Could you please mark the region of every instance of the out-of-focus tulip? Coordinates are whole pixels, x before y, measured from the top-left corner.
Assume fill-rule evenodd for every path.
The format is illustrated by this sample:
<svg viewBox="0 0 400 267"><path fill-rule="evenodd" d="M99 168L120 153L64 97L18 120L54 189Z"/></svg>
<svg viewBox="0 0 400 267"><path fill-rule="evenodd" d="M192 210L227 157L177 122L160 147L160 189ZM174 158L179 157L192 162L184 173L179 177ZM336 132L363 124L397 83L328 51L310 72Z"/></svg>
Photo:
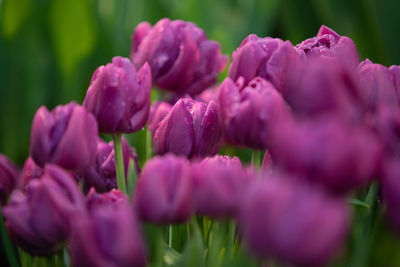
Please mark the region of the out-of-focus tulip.
<svg viewBox="0 0 400 267"><path fill-rule="evenodd" d="M229 78L225 79L219 89L218 104L221 123L226 141L232 144L246 146L256 149L266 149L270 144L272 129L274 127L288 116L289 110L285 102L280 94L271 83L257 76L247 84L243 84L244 80L240 79L235 83Z"/></svg>
<svg viewBox="0 0 400 267"><path fill-rule="evenodd" d="M96 158L95 163L83 173L78 176L84 180L84 187L87 192L91 186L95 188L97 192L105 192L117 187L116 171L115 166L115 154L114 149L113 142L106 143L99 138L98 140ZM139 167L136 153L130 148L128 144L124 138L122 138L122 146L123 158L124 164L125 176L127 175L130 158L131 160L132 158L136 166L136 171L138 171Z"/></svg>
<svg viewBox="0 0 400 267"><path fill-rule="evenodd" d="M120 190L116 189L113 189L105 193L97 193L94 188L91 188L88 193L86 197L86 205L88 210L92 210L93 209L97 206L108 205L118 205L122 202L126 202L128 200L127 196L123 194Z"/></svg>
<svg viewBox="0 0 400 267"><path fill-rule="evenodd" d="M148 124L148 128L151 132L154 137L155 132L158 127L159 123L167 116L169 111L170 111L172 107L173 106L166 102L156 101L152 104L150 111L149 121Z"/></svg>
<svg viewBox="0 0 400 267"><path fill-rule="evenodd" d="M338 114L344 119L353 123L360 120L364 114L366 104L363 99L356 68L352 68L335 58L321 57L319 58L312 58L300 64L294 65L288 74L289 78L288 92L285 98L292 109L293 113L302 117L316 117L329 114Z"/></svg>
<svg viewBox="0 0 400 267"><path fill-rule="evenodd" d="M280 39L267 37L265 38L259 38L256 34L251 34L243 40L239 47L232 55L232 61L229 70L229 77L235 82L239 77L243 77L246 84L256 77L261 77L270 82L283 94L285 94L286 88L286 73L289 66L300 58L299 54L293 46L290 41L284 41Z"/></svg>
<svg viewBox="0 0 400 267"><path fill-rule="evenodd" d="M11 196L10 203L3 208L4 217L11 236L19 246L33 255L44 256L49 255L61 249L69 233L71 225L70 218L74 217L74 214L79 213L84 207L84 202L83 197L74 178L62 169L55 165L47 164L44 169L44 175L39 179L35 179L30 181L26 189L26 194L16 189Z"/></svg>
<svg viewBox="0 0 400 267"><path fill-rule="evenodd" d="M97 119L100 131L106 133L118 133L116 132L130 133L135 132L143 128L147 121L149 113L150 104L151 82L151 72L149 67L146 63L138 72L128 58L114 57L111 63L104 66L100 66L94 73L83 104Z"/></svg>
<svg viewBox="0 0 400 267"><path fill-rule="evenodd" d="M220 149L222 138L222 133L219 122L216 103L213 101L207 104L196 101L190 98L183 98L178 101L171 109L165 118L159 122L153 138L154 142L154 150L156 154L162 155L168 153L173 153L177 155L183 155L189 157L202 157L215 155Z"/></svg>
<svg viewBox="0 0 400 267"><path fill-rule="evenodd" d="M374 112L378 112L379 107L383 105L387 107L392 107L399 111L400 105L399 93L400 88L397 88L395 82L393 75L396 71L396 67L394 66L390 69L382 65L378 64L374 64L368 59L364 60L366 61L361 62L358 68L360 80L360 86L367 105L370 110Z"/></svg>
<svg viewBox="0 0 400 267"><path fill-rule="evenodd" d="M142 267L146 266L146 253L138 222L132 208L128 205L127 201L120 201L118 202L98 203L91 205L87 212L74 218L74 224L68 242L70 249L73 266L98 267Z"/></svg>
<svg viewBox="0 0 400 267"><path fill-rule="evenodd" d="M165 17L159 21L155 26L149 29L149 24L145 23L140 23L135 30L133 36L133 42L131 54L132 60L137 67L143 66L146 62L150 65L154 81L156 85L163 89L175 92L182 95L187 94L194 96L215 83L217 75L225 66L228 58L220 53L220 46L217 42L208 40L204 32L193 23L177 20L171 21Z"/></svg>
<svg viewBox="0 0 400 267"><path fill-rule="evenodd" d="M307 39L295 46L297 49L304 52L307 57L319 57L323 56L330 57L334 57L339 59L342 61L348 62L352 66L357 66L358 62L359 62L358 55L354 42L349 38L345 36L339 36L336 32L329 28L322 24L316 36L312 38Z"/></svg>
<svg viewBox="0 0 400 267"><path fill-rule="evenodd" d="M240 202L242 197L245 193L248 186L252 180L253 176L248 172L242 168L240 161L237 157L231 158L227 156L221 156L219 155L212 158L206 158L200 162L194 164L191 169L194 185L194 193L195 209L197 213L202 216L208 216L212 218L224 218L235 217Z"/></svg>
<svg viewBox="0 0 400 267"><path fill-rule="evenodd" d="M193 211L193 198L192 200L193 185L190 173L190 167L187 159L171 155L167 155L163 157L156 157L148 161L144 167L138 180L134 196L136 208L141 220L157 224L165 224L182 223L189 219Z"/></svg>
<svg viewBox="0 0 400 267"><path fill-rule="evenodd" d="M16 185L17 183L18 174L16 169L12 162L4 155L0 153L0 201L1 205L6 203L9 196Z"/></svg>
<svg viewBox="0 0 400 267"><path fill-rule="evenodd" d="M200 94L195 97L195 98L197 101L201 101L207 103L209 103L211 100L216 101L217 101L219 91L218 90L218 86L216 87L212 87L205 90Z"/></svg>
<svg viewBox="0 0 400 267"><path fill-rule="evenodd" d="M31 131L30 148L30 154L34 161L41 167L46 163L53 163L70 170L79 171L86 169L94 162L96 151L96 147L98 131L96 121L93 115L83 107L73 102L63 106L57 106L53 111L49 112L47 108L43 106L39 108L34 117Z"/></svg>
<svg viewBox="0 0 400 267"><path fill-rule="evenodd" d="M329 196L303 183L297 183L292 179L281 177L268 177L254 182L242 200L240 208L239 225L243 238L248 245L250 250L258 256L267 259L274 257L284 262L292 263L297 266L324 266L338 251L345 241L350 221L346 202Z"/></svg>
<svg viewBox="0 0 400 267"><path fill-rule="evenodd" d="M20 178L19 184L18 188L25 192L27 186L31 180L35 179L39 179L43 174L43 168L39 167L34 161L32 157L28 157L24 164Z"/></svg>
<svg viewBox="0 0 400 267"><path fill-rule="evenodd" d="M379 170L382 159L383 153L381 144L372 133L363 128L350 127L339 119L326 117L318 120L296 121L289 121L282 123L275 134L274 145L270 150L274 163L282 169L295 174L300 174L295 176L305 178L322 185L331 192L338 193L344 193L369 183Z"/></svg>

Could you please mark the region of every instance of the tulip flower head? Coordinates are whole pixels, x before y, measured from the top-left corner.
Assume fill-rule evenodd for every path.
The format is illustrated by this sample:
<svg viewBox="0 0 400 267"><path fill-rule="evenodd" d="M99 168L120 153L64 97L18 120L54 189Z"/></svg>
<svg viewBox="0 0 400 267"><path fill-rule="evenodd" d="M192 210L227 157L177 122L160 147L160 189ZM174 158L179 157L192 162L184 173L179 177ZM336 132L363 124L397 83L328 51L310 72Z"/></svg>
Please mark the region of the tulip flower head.
<svg viewBox="0 0 400 267"><path fill-rule="evenodd" d="M135 132L143 128L148 119L150 104L151 80L151 72L149 67L146 63L137 71L129 59L120 57L114 57L112 63L99 67L94 73L83 104L96 118L98 123L100 132L109 133L119 133L117 132L130 133Z"/></svg>
<svg viewBox="0 0 400 267"><path fill-rule="evenodd" d="M1 205L6 203L9 196L16 185L17 183L18 174L16 169L13 164L5 155L1 154L0 155L0 201Z"/></svg>

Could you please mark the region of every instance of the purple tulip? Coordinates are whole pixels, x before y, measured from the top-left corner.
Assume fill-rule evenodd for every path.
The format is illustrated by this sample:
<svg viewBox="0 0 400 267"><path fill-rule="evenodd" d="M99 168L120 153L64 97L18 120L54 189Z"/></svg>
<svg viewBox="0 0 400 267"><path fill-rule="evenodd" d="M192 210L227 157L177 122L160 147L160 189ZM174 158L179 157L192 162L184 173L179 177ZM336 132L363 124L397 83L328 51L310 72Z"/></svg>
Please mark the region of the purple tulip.
<svg viewBox="0 0 400 267"><path fill-rule="evenodd" d="M391 69L379 64L374 64L368 59L364 60L366 61L361 62L358 68L362 92L368 107L372 112L379 112L378 109L383 105L387 107L392 107L398 111L400 107L400 103L399 94L400 87L396 86L396 82L394 74L400 71L396 71L396 66L392 66ZM400 73L398 74L400 77Z"/></svg>
<svg viewBox="0 0 400 267"><path fill-rule="evenodd" d="M219 89L218 104L220 113L220 118L223 129L224 136L227 142L237 145L246 146L256 149L266 149L270 144L272 128L286 118L289 110L285 102L280 94L271 83L257 76L247 84L243 84L243 79L239 79L236 84L229 78L225 79Z"/></svg>
<svg viewBox="0 0 400 267"><path fill-rule="evenodd" d="M139 225L133 210L126 201L122 201L116 202L98 202L94 205L91 205L87 211L74 218L74 223L68 243L70 248L72 266L98 267L142 267L146 266L146 252L140 230Z"/></svg>
<svg viewBox="0 0 400 267"><path fill-rule="evenodd" d="M150 104L151 80L151 72L149 67L146 63L138 72L128 58L114 57L111 63L104 66L100 66L94 73L83 104L88 110L94 114L98 122L100 131L106 133L115 133L119 132L128 133L136 132L144 127L148 119Z"/></svg>
<svg viewBox="0 0 400 267"><path fill-rule="evenodd" d="M194 164L191 169L194 185L194 193L193 197L195 202L195 207L196 213L202 216L207 216L219 219L233 217L237 214L237 209L243 195L246 194L246 189L252 180L252 175L242 168L240 161L237 157L231 158L227 156L221 156L219 155L212 158L206 158L200 162Z"/></svg>
<svg viewBox="0 0 400 267"><path fill-rule="evenodd" d="M312 58L300 64L294 65L288 74L289 78L288 92L285 98L292 109L293 113L302 117L316 117L329 114L338 114L352 123L361 119L365 111L365 104L359 84L358 75L355 68L350 67L335 58L320 57L322 58Z"/></svg>
<svg viewBox="0 0 400 267"><path fill-rule="evenodd" d="M307 39L295 46L297 49L305 53L307 57L335 57L352 65L350 66L357 66L358 62L358 54L354 42L349 38L345 36L339 36L336 32L329 28L324 25L322 25L319 30L317 36L312 38Z"/></svg>
<svg viewBox="0 0 400 267"><path fill-rule="evenodd" d="M297 266L324 266L338 251L345 241L349 226L350 220L346 202L329 196L303 183L297 183L292 179L281 177L270 177L254 182L243 198L240 208L239 225L243 238L248 245L249 249L259 257L269 259L273 257L285 262L291 263Z"/></svg>
<svg viewBox="0 0 400 267"><path fill-rule="evenodd" d="M95 188L97 192L105 192L117 187L116 171L115 166L115 156L113 142L106 143L99 138L98 140L97 147L96 159L93 165L84 172L79 174L79 177L84 180L84 185L85 191L88 191L91 187ZM136 166L136 170L138 173L139 167L136 152L130 148L128 144L124 138L122 138L122 150L123 154L125 175L127 175L130 158L131 160L132 158Z"/></svg>
<svg viewBox="0 0 400 267"><path fill-rule="evenodd" d="M172 153L189 157L194 157L198 156L202 157L215 155L219 151L221 144L222 133L220 128L216 103L213 101L207 104L188 98L181 99L172 107L167 116L159 122L153 138L154 144L154 150L156 154L162 155L168 153Z"/></svg>
<svg viewBox="0 0 400 267"><path fill-rule="evenodd" d="M285 94L286 88L286 73L288 68L293 62L298 60L300 56L290 41L284 41L280 39L267 37L265 38L259 38L256 34L251 34L245 38L237 49L232 55L232 61L229 70L229 77L235 82L239 77L243 77L246 84L256 77L260 77L270 82L283 94Z"/></svg>
<svg viewBox="0 0 400 267"><path fill-rule="evenodd" d="M18 188L23 191L26 191L26 188L30 181L34 179L38 179L43 176L43 168L39 167L34 161L32 157L28 157L24 164L20 178L19 184Z"/></svg>
<svg viewBox="0 0 400 267"><path fill-rule="evenodd" d="M122 202L126 202L128 200L127 196L117 189L113 189L105 193L97 193L94 188L91 188L88 193L86 197L86 205L88 210L92 210L98 206L107 205L118 205Z"/></svg>
<svg viewBox="0 0 400 267"><path fill-rule="evenodd" d="M151 132L152 136L154 136L155 132L158 127L160 122L167 116L172 107L169 103L166 102L156 101L152 104L150 111L149 121L148 124L148 128Z"/></svg>
<svg viewBox="0 0 400 267"><path fill-rule="evenodd" d="M26 189L26 194L16 189L11 196L10 203L3 208L4 217L11 236L19 246L33 255L42 256L50 255L62 248L70 230L70 220L75 214L80 212L84 208L83 196L80 191L77 184L72 176L56 165L47 164L44 169L44 175L39 179L31 180Z"/></svg>
<svg viewBox="0 0 400 267"><path fill-rule="evenodd" d="M138 180L134 196L136 208L141 220L157 224L167 224L182 223L189 219L193 211L193 201L192 199L193 185L190 173L189 163L187 159L179 157L170 154L163 157L156 157L148 161L144 167Z"/></svg>
<svg viewBox="0 0 400 267"><path fill-rule="evenodd" d="M4 155L0 153L0 201L1 205L6 203L9 196L16 185L17 183L18 173L12 162Z"/></svg>
<svg viewBox="0 0 400 267"><path fill-rule="evenodd" d="M30 153L35 163L42 167L47 163L54 163L66 169L77 171L83 170L89 167L94 161L96 150L96 142L98 133L96 119L83 107L73 102L63 106L57 106L53 111L49 112L47 108L43 106L38 109L33 120L31 132L30 149Z"/></svg>
<svg viewBox="0 0 400 267"><path fill-rule="evenodd" d="M177 20L171 21L166 18L159 20L155 26L149 29L149 24L145 23L139 24L133 35L133 43L131 53L132 60L137 67L143 66L146 62L150 65L154 83L162 89L172 91L182 95L187 94L194 96L215 83L217 75L225 66L228 58L220 53L220 46L217 42L208 40L204 32L193 23Z"/></svg>
<svg viewBox="0 0 400 267"><path fill-rule="evenodd" d="M203 102L208 103L212 100L215 101L217 101L218 96L219 92L218 90L218 86L214 87L212 87L205 90L200 94L195 97L195 100Z"/></svg>
<svg viewBox="0 0 400 267"><path fill-rule="evenodd" d="M324 186L328 190L335 193L344 193L369 183L378 172L382 159L382 147L380 143L373 134L363 128L351 127L337 118L329 118L325 117L318 120L296 121L290 121L280 124L275 135L274 144L270 151L274 162L282 169L297 175L296 177L304 178Z"/></svg>
<svg viewBox="0 0 400 267"><path fill-rule="evenodd" d="M400 232L400 212L399 214L400 206L400 162L398 158L391 158L385 163L383 168L381 180L381 194L382 198L386 204L386 213L390 221L396 229Z"/></svg>

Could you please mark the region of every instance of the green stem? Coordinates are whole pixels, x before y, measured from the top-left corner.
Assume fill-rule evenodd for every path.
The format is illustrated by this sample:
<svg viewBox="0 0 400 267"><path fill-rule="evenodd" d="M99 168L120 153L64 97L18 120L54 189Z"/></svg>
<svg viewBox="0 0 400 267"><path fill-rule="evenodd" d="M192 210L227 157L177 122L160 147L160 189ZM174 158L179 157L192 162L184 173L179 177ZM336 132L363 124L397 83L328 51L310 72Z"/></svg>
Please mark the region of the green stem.
<svg viewBox="0 0 400 267"><path fill-rule="evenodd" d="M260 155L261 157L261 151L259 150L254 149L253 151L252 149L252 154L251 163L254 168L260 168L261 166Z"/></svg>
<svg viewBox="0 0 400 267"><path fill-rule="evenodd" d="M130 197L132 199L135 188L136 183L137 179L137 175L136 166L134 160L131 158L129 162L128 168L127 181L127 186L128 194Z"/></svg>
<svg viewBox="0 0 400 267"><path fill-rule="evenodd" d="M146 161L149 160L152 156L153 151L152 150L152 136L150 131L147 127L145 136L146 138Z"/></svg>
<svg viewBox="0 0 400 267"><path fill-rule="evenodd" d="M122 137L121 133L115 133L117 134L113 134L113 138L115 155L115 161L117 177L117 184L119 189L123 194L127 194L126 184L124 167L123 156L121 139Z"/></svg>
<svg viewBox="0 0 400 267"><path fill-rule="evenodd" d="M171 223L169 226L169 247L173 248L172 247L173 235L173 226Z"/></svg>
<svg viewBox="0 0 400 267"><path fill-rule="evenodd" d="M7 231L5 226L4 219L1 209L0 211L0 218L1 236L2 240L7 257L10 267L17 267L19 266L16 254L12 243L10 239Z"/></svg>
<svg viewBox="0 0 400 267"><path fill-rule="evenodd" d="M235 241L236 227L235 220L234 222L233 220L228 222L228 228L226 244L226 256L232 258L234 254L234 247Z"/></svg>

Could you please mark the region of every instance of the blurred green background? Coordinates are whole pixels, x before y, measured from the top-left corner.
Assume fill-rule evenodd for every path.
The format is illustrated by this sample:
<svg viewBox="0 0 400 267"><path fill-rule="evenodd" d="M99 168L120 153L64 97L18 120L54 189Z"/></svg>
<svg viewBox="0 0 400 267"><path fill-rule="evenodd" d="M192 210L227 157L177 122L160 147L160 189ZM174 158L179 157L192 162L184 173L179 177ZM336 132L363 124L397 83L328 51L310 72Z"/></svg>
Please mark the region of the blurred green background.
<svg viewBox="0 0 400 267"><path fill-rule="evenodd" d="M112 57L118 55L129 57L132 31L139 22L146 20L153 24L163 17L193 21L206 31L209 37L221 43L223 52L230 55L248 34L255 33L261 36L272 36L290 40L295 44L316 34L321 23L331 27L340 34L349 36L355 41L361 60L366 57L385 65L400 64L400 50L397 46L400 42L400 1L394 0L281 0L199 0L133 0L0 0L0 152L6 154L20 166L28 155L29 135L32 118L39 105L45 105L51 108L58 104L64 104L73 100L82 102L92 74L98 66L110 62ZM383 220L380 226L371 250L367 249L364 253L369 254L365 258L370 266L400 266L400 243ZM138 133L131 140L138 150L139 156L144 155L143 133ZM353 266L363 265L354 258Z"/></svg>

